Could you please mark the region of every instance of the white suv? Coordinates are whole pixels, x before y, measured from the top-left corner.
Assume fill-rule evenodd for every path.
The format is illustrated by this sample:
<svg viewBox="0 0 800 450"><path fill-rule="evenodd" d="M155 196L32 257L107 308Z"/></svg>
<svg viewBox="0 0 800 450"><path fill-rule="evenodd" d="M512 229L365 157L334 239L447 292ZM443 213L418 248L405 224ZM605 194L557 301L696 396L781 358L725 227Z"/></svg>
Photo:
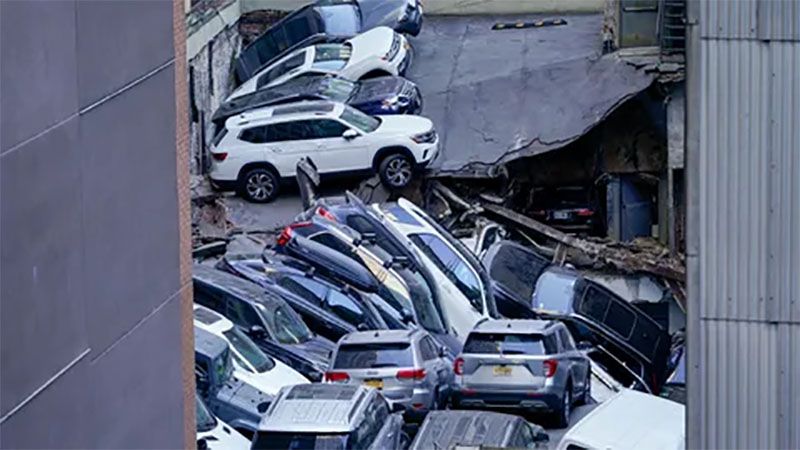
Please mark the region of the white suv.
<svg viewBox="0 0 800 450"><path fill-rule="evenodd" d="M297 163L302 157L308 157L321 175L377 171L385 185L392 189L404 188L410 182L416 169L427 165L438 153L439 139L430 119L412 115L370 116L343 104L321 101L313 101L253 110L228 119L224 129L215 137L210 150L212 160L209 176L213 185L221 190L235 190L247 200L262 203L269 202L277 196L282 179L289 179L295 176Z"/></svg>
<svg viewBox="0 0 800 450"><path fill-rule="evenodd" d="M229 96L226 101L249 94L263 88L275 86L300 77L324 75L333 75L354 81L366 78L389 75L403 75L411 62L411 48L406 38L387 27L378 27L361 34L342 43L328 43L311 46L295 51L262 69L246 81Z"/></svg>

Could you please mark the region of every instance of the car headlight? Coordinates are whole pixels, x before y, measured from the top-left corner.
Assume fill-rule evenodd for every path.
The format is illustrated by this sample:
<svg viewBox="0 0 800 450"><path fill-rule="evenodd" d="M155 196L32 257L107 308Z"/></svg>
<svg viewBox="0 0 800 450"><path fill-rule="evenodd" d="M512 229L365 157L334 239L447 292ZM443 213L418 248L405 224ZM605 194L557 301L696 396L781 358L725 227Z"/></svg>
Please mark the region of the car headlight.
<svg viewBox="0 0 800 450"><path fill-rule="evenodd" d="M433 143L436 139L436 131L432 129L430 131L416 135L411 138L414 142L419 144L424 143Z"/></svg>
<svg viewBox="0 0 800 450"><path fill-rule="evenodd" d="M409 105L411 100L405 96L394 96L394 97L387 99L382 102L382 109L396 109L401 107L405 107Z"/></svg>

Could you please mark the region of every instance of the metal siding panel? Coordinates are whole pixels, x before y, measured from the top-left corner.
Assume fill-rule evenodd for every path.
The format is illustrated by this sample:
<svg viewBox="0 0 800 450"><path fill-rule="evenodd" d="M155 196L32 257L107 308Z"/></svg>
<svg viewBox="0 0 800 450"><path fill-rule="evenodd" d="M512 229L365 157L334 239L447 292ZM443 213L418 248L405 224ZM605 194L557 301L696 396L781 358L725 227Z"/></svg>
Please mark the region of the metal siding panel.
<svg viewBox="0 0 800 450"><path fill-rule="evenodd" d="M765 40L800 40L800 4L794 0L758 0L757 6L758 30L758 38Z"/></svg>
<svg viewBox="0 0 800 450"><path fill-rule="evenodd" d="M757 24L757 5L755 1L730 0L702 0L701 17L701 38L745 38L752 39L756 38Z"/></svg>

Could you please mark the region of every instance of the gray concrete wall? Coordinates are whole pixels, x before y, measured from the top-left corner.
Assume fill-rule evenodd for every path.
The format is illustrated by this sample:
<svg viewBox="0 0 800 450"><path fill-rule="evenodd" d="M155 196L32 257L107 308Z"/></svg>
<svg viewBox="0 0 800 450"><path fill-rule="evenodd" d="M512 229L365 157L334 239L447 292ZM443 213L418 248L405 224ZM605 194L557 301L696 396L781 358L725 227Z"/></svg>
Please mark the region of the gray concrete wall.
<svg viewBox="0 0 800 450"><path fill-rule="evenodd" d="M0 448L184 448L184 393L181 369L179 246L172 2L100 2L59 0L27 2L0 1L0 260Z"/></svg>

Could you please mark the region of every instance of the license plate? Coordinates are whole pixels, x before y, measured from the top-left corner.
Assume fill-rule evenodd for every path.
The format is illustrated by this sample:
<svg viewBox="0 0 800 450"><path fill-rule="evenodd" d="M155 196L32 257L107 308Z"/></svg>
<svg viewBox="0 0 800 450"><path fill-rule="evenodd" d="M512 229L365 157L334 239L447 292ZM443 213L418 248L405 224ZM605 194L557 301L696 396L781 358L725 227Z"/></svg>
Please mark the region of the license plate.
<svg viewBox="0 0 800 450"><path fill-rule="evenodd" d="M569 212L563 211L555 211L553 214L554 219L560 220L564 220L569 218Z"/></svg>
<svg viewBox="0 0 800 450"><path fill-rule="evenodd" d="M508 366L496 366L493 368L493 372L494 376L510 376L512 371L512 368Z"/></svg>
<svg viewBox="0 0 800 450"><path fill-rule="evenodd" d="M383 380L382 380L376 379L378 380L365 380L364 383L365 386L370 387L377 389L382 389L384 384Z"/></svg>

